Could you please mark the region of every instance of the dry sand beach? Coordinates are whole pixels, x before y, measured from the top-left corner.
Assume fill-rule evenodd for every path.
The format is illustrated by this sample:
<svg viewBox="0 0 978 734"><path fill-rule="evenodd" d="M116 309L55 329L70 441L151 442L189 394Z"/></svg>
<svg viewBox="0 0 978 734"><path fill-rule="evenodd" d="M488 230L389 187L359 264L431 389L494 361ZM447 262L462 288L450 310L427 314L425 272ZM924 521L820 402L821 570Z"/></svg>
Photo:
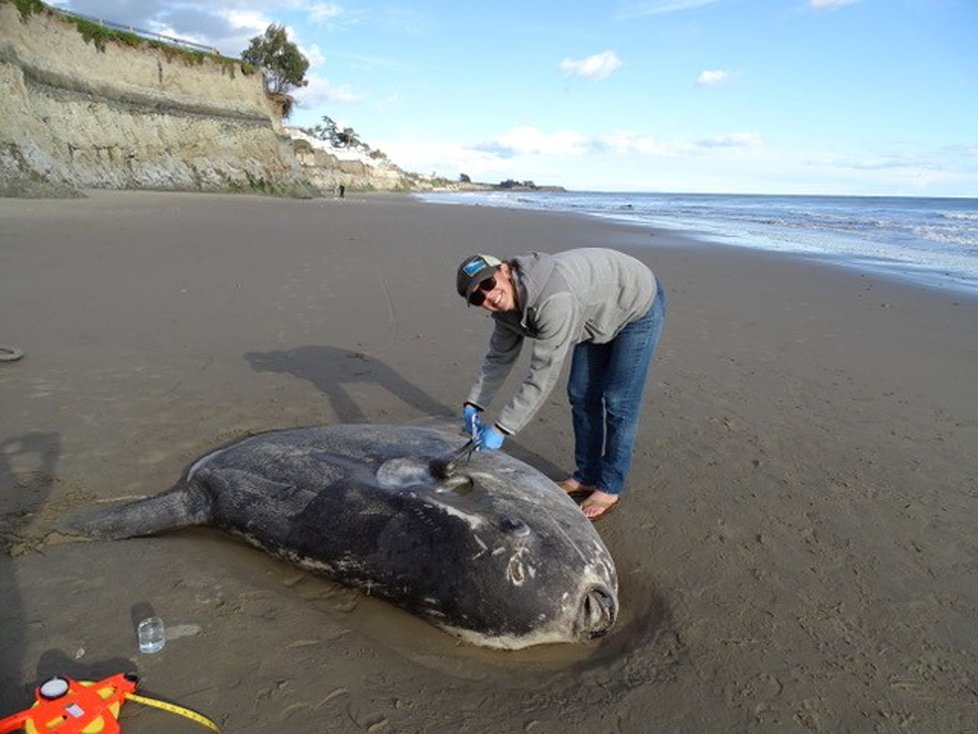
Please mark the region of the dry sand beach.
<svg viewBox="0 0 978 734"><path fill-rule="evenodd" d="M752 252L574 216L443 206L387 195L304 201L237 196L96 191L71 201L0 199L0 343L22 347L26 357L0 367L0 717L25 708L34 682L57 672L88 679L138 669L145 692L200 710L231 732L978 732L978 388L978 301L784 256ZM353 422L430 425L452 419L479 365L490 325L485 314L464 307L454 291L454 267L474 249L504 255L596 245L626 250L649 264L669 288L670 310L649 388L632 479L621 509L597 526L619 565L623 617L611 635L591 645L499 653L470 648L389 605L297 570L212 529L113 543L68 543L54 530L64 518L95 503L156 493L170 486L194 458L237 437L277 427ZM556 479L572 468L567 402L560 387L532 424L505 449ZM167 714L126 703L122 728L134 733L200 730ZM169 625L168 645L155 656L137 652L133 621L151 608Z"/></svg>

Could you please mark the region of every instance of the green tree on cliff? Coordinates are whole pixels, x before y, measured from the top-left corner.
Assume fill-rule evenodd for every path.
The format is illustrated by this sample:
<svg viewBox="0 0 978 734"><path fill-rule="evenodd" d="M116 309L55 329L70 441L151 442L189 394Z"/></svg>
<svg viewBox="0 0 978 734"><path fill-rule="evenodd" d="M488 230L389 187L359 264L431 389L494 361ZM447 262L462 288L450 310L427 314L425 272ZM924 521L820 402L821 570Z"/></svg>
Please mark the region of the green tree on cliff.
<svg viewBox="0 0 978 734"><path fill-rule="evenodd" d="M308 130L307 132L321 140L328 142L336 148L337 142L338 128L336 122L327 115L322 116L323 123Z"/></svg>
<svg viewBox="0 0 978 734"><path fill-rule="evenodd" d="M289 93L294 89L308 85L305 75L310 62L288 38L286 30L283 26L271 24L262 35L251 38L249 47L242 53L242 60L260 68L264 73L266 91L271 95L279 98L283 103L283 116L287 117L292 108L293 100Z"/></svg>
<svg viewBox="0 0 978 734"><path fill-rule="evenodd" d="M370 152L370 148L367 144L360 140L359 136L353 128L347 127L340 129L335 121L325 114L322 118L323 124L303 130L309 134L323 141L327 141L334 147L341 147L358 149Z"/></svg>
<svg viewBox="0 0 978 734"><path fill-rule="evenodd" d="M352 127L345 127L343 130L338 132L336 136L339 147L356 148L362 148L366 147L359 138L358 135Z"/></svg>

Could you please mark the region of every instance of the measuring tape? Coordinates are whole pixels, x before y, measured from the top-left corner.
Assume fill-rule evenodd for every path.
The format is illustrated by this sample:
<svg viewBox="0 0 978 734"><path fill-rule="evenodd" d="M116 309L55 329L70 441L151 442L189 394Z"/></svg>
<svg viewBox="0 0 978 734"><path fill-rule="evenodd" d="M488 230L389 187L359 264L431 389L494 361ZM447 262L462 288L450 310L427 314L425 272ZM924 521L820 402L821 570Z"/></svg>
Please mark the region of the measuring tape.
<svg viewBox="0 0 978 734"><path fill-rule="evenodd" d="M122 702L130 700L180 715L217 732L218 728L211 720L187 708L135 694L139 679L133 674L118 674L97 682L79 681L60 676L49 679L35 689L35 702L30 709L0 720L0 734L23 730L27 734L120 734L121 730L117 721Z"/></svg>
<svg viewBox="0 0 978 734"><path fill-rule="evenodd" d="M218 733L219 730L215 723L202 715L187 708L163 701L142 696L132 693L126 695L126 699L182 716L206 727Z"/></svg>

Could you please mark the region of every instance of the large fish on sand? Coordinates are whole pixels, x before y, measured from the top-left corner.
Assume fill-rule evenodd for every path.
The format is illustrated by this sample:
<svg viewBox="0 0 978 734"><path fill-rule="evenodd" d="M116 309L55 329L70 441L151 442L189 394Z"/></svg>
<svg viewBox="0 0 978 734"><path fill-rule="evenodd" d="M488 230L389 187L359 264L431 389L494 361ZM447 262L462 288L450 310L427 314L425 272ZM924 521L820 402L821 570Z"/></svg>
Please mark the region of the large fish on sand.
<svg viewBox="0 0 978 734"><path fill-rule="evenodd" d="M426 428L358 424L281 430L259 434L214 451L194 462L174 488L156 496L74 519L70 529L98 539L122 539L197 525L216 526L299 566L382 597L470 643L493 648L516 649L538 644L580 642L606 633L615 622L618 613L616 569L610 554L592 525L573 502L545 475L505 453L475 453L469 462L456 462L447 474L437 461L461 447L464 439Z"/></svg>

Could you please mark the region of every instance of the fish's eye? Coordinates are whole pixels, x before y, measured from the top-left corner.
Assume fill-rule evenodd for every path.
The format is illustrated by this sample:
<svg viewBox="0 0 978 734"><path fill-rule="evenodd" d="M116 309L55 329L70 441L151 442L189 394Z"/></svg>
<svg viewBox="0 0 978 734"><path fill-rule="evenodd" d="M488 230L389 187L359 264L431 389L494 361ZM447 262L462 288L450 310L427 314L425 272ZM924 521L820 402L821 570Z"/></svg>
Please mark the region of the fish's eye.
<svg viewBox="0 0 978 734"><path fill-rule="evenodd" d="M527 535L531 532L529 528L522 520L506 517L501 519L499 526L502 531L508 534L518 537L522 537Z"/></svg>

